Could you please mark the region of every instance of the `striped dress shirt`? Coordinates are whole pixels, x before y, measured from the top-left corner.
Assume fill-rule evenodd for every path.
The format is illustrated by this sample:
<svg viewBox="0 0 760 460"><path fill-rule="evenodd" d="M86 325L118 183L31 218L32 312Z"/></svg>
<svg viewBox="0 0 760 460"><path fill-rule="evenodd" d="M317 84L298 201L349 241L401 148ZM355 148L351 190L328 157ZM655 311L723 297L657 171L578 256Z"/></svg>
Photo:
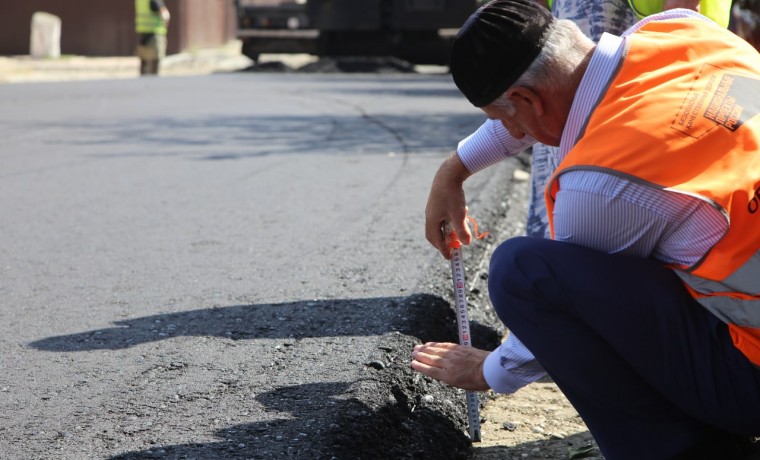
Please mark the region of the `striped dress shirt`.
<svg viewBox="0 0 760 460"><path fill-rule="evenodd" d="M650 188L609 174L595 171L568 171L561 176L553 214L555 239L610 253L653 258L662 262L689 265L697 262L727 231L727 222L718 210L697 198ZM583 126L614 75L625 49L625 37L650 21L688 17L708 19L692 11L677 9L651 16L639 22L620 37L605 33L600 39L576 93L561 139L557 162L561 162L576 142ZM506 341L489 355L484 365L484 376L493 390L500 393L511 393L543 376L544 372L539 363L518 339L510 334ZM474 133L459 143L457 153L467 169L474 173L520 152L536 142L530 138L514 139L498 120L488 120Z"/></svg>

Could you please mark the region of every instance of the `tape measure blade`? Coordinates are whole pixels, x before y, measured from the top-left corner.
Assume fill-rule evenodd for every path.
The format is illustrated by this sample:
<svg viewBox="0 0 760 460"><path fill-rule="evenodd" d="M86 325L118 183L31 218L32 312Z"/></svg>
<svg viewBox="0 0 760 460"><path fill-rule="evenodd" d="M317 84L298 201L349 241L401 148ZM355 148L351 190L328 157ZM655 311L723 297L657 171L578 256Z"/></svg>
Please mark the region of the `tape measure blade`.
<svg viewBox="0 0 760 460"><path fill-rule="evenodd" d="M451 262L452 278L456 303L456 312L460 344L464 346L471 346L471 339L468 314L467 309L466 288L461 248L453 248ZM466 398L469 427L468 425L471 442L481 442L480 429L479 402L477 392L470 391L466 391Z"/></svg>
<svg viewBox="0 0 760 460"><path fill-rule="evenodd" d="M468 412L469 430L470 437L472 442L481 442L480 431L479 402L477 392L471 391L466 391Z"/></svg>

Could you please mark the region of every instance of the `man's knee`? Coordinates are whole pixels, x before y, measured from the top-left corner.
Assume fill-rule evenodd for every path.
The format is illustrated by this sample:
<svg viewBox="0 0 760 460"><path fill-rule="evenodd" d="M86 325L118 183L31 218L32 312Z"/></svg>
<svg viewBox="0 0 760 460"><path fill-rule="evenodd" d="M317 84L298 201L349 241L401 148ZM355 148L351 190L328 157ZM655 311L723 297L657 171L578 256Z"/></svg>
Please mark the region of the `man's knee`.
<svg viewBox="0 0 760 460"><path fill-rule="evenodd" d="M543 264L541 255L555 242L541 238L523 237L516 237L506 241L498 247L491 258L488 283L490 297L495 310L502 321L506 323L508 315L508 309L513 311L516 305L526 302L514 302L509 299L518 296L525 301L526 295L534 295L538 294L532 287L540 273L546 271L539 268Z"/></svg>
<svg viewBox="0 0 760 460"><path fill-rule="evenodd" d="M516 237L505 241L496 249L491 259L489 273L489 282L496 280L506 280L518 277L524 276L524 271L529 269L539 260L543 259L542 255L547 251L551 251L551 245L561 244L554 241L542 238L530 237Z"/></svg>

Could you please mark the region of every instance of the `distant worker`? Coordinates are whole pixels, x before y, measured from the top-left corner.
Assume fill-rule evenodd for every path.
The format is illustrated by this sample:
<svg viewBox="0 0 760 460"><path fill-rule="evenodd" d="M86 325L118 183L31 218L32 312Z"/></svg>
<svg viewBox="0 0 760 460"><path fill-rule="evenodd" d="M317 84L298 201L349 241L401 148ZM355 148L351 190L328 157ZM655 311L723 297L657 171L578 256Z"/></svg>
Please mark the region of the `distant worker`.
<svg viewBox="0 0 760 460"><path fill-rule="evenodd" d="M627 0L639 20L650 15L671 9L680 8L692 9L711 19L723 27L728 28L731 12L732 0Z"/></svg>
<svg viewBox="0 0 760 460"><path fill-rule="evenodd" d="M160 61L166 56L167 40L166 36L170 18L170 14L163 0L135 0L135 27L138 37L138 42L136 53L140 60L140 75L154 75L158 74Z"/></svg>

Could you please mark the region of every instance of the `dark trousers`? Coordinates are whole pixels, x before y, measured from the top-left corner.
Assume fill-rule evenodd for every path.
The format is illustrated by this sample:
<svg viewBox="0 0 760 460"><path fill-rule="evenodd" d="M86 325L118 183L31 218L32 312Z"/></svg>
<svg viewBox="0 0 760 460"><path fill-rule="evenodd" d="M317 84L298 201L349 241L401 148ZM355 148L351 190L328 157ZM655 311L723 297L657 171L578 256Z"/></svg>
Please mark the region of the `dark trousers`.
<svg viewBox="0 0 760 460"><path fill-rule="evenodd" d="M611 255L569 244L544 239L523 237L509 240L498 248L491 261L489 287L492 302L501 320L534 354L582 417L608 460L702 458L685 452L706 452L733 437L727 434L760 435L760 370L745 358L733 345L726 326L692 299L676 275L653 260Z"/></svg>
<svg viewBox="0 0 760 460"><path fill-rule="evenodd" d="M153 34L138 34L138 43L136 53L140 60L140 75L157 75L159 72L160 61L165 57L166 51L166 36Z"/></svg>

